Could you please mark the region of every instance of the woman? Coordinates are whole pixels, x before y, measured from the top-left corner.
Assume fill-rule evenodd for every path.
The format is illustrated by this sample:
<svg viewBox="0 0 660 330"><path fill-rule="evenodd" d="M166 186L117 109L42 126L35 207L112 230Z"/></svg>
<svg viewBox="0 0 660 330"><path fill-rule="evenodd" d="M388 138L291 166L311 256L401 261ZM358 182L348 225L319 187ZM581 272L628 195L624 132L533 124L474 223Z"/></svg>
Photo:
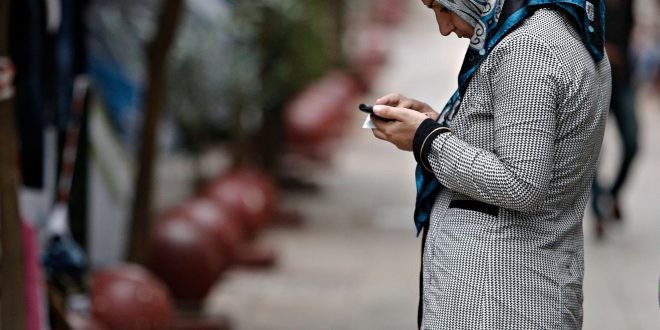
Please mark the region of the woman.
<svg viewBox="0 0 660 330"><path fill-rule="evenodd" d="M450 0L422 0L434 12L442 35L456 34L471 40L459 78L459 89L438 115L425 103L394 94L376 100L375 114L391 121L374 119L374 135L414 154L418 163L415 220L418 232L424 231L420 313L420 327L427 329L579 329L582 323L583 242L582 219L602 140L610 92L610 68L603 51L603 4L582 1Z"/></svg>

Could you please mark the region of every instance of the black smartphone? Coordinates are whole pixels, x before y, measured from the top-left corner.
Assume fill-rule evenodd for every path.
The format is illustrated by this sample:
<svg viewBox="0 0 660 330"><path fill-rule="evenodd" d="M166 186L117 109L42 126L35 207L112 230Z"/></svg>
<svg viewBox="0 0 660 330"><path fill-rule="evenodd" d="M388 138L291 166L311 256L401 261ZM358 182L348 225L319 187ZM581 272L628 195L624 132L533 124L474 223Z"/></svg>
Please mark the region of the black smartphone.
<svg viewBox="0 0 660 330"><path fill-rule="evenodd" d="M373 106L368 104L360 104L359 106L359 110L360 110L371 115L376 118L387 121L390 121L390 119L386 119L382 117L375 115L373 111Z"/></svg>
<svg viewBox="0 0 660 330"><path fill-rule="evenodd" d="M373 114L373 106L368 104L360 104L358 109L366 113Z"/></svg>

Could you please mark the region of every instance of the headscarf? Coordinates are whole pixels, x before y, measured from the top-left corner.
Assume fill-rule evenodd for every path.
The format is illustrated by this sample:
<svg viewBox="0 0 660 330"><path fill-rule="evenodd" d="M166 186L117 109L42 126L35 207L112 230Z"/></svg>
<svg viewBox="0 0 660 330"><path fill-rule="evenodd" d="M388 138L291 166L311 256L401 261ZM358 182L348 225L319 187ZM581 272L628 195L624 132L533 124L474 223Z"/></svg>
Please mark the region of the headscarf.
<svg viewBox="0 0 660 330"><path fill-rule="evenodd" d="M596 63L604 57L603 47L604 43L605 11L605 6L602 0L462 0L434 0L450 11L454 13L474 28L474 33L464 59L458 78L458 88L440 113L439 120L443 126L451 127L451 122L460 108L461 100L472 76L491 51L507 34L511 32L525 19L541 8L557 8L569 15L577 25L583 42ZM418 165L416 171L416 178L417 194L414 218L418 236L425 222L429 221L432 207L436 196L440 189L440 184L432 173L428 172Z"/></svg>

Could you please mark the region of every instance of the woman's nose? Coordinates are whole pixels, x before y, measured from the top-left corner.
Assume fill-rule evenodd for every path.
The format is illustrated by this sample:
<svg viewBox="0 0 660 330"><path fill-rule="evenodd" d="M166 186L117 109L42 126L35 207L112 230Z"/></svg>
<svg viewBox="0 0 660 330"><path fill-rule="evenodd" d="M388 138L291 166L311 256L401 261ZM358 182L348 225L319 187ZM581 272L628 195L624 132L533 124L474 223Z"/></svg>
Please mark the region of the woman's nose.
<svg viewBox="0 0 660 330"><path fill-rule="evenodd" d="M440 29L439 27L440 32L443 36L447 36L453 31L453 27L448 25L440 25Z"/></svg>
<svg viewBox="0 0 660 330"><path fill-rule="evenodd" d="M454 29L454 27L446 15L444 15L436 13L436 18L440 33L444 36L448 36Z"/></svg>

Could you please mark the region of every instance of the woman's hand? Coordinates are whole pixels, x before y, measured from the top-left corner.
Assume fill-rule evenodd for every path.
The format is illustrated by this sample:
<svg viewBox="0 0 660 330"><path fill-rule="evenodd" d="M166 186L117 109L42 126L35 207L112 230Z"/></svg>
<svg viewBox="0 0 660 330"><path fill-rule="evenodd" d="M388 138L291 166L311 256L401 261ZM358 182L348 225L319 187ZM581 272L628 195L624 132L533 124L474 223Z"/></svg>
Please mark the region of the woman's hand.
<svg viewBox="0 0 660 330"><path fill-rule="evenodd" d="M425 114L411 109L399 107L394 107L383 105L376 105L374 108L374 114L378 116L389 120L380 119L374 116L370 117L377 128L372 129L374 136L382 140L389 141L401 150L412 151L412 142L417 129L422 122L430 117Z"/></svg>
<svg viewBox="0 0 660 330"><path fill-rule="evenodd" d="M375 105L384 105L394 107L405 108L415 110L422 113L427 115L430 118L437 121L439 114L435 111L427 104L423 102L414 99L408 98L400 94L388 94L376 100Z"/></svg>

